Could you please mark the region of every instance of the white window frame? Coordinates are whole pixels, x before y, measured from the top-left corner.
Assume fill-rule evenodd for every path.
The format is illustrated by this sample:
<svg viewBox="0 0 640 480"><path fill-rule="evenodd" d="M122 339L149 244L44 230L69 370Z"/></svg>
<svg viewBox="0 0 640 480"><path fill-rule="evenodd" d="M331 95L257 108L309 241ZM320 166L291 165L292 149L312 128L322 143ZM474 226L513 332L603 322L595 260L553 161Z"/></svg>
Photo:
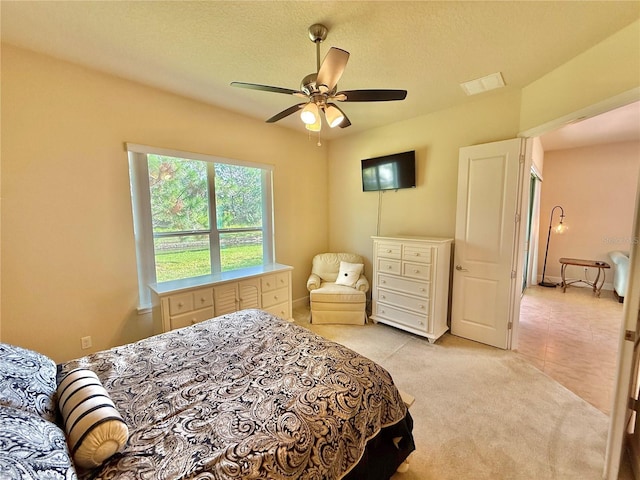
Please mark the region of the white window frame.
<svg viewBox="0 0 640 480"><path fill-rule="evenodd" d="M125 144L128 155L133 218L139 289L139 310L145 310L151 307L151 293L148 285L157 284L156 274L154 246L147 154L152 154L191 160L207 161L209 170L217 163L262 169L263 201L262 231L263 235L263 266L274 263L275 255L273 211L273 166L265 164L237 160L196 153L153 147L130 143ZM210 238L214 248L211 250L217 252L217 258L211 258L212 274L220 272L219 233L242 231L242 229L218 230L215 218L215 191L211 181L209 185L210 209ZM208 175L209 181L214 177Z"/></svg>

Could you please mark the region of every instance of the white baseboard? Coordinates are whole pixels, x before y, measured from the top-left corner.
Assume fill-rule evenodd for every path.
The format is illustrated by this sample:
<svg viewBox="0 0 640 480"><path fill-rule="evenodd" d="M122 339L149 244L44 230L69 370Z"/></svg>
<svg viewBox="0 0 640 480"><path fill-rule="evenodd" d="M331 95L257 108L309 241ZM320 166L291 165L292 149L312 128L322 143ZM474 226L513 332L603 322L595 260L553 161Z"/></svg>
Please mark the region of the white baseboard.
<svg viewBox="0 0 640 480"><path fill-rule="evenodd" d="M310 302L309 296L304 296L306 297L299 298L292 301L292 307L295 308L304 308L309 306L309 302Z"/></svg>

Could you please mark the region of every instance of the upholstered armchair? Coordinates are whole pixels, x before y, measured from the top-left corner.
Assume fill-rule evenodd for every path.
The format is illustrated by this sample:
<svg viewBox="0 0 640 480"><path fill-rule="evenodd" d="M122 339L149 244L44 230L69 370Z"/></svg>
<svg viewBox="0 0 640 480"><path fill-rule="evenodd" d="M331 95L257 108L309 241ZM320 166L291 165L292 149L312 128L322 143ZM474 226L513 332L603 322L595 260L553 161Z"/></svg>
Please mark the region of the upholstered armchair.
<svg viewBox="0 0 640 480"><path fill-rule="evenodd" d="M626 295L629 273L629 252L625 251L613 251L608 254L614 265L614 276L613 283L614 291L620 303L622 304Z"/></svg>
<svg viewBox="0 0 640 480"><path fill-rule="evenodd" d="M360 255L349 253L324 253L314 256L312 264L312 270L307 283L307 287L310 293L311 323L320 324L365 324L367 319L366 312L366 293L369 289L369 283L364 274L364 261Z"/></svg>

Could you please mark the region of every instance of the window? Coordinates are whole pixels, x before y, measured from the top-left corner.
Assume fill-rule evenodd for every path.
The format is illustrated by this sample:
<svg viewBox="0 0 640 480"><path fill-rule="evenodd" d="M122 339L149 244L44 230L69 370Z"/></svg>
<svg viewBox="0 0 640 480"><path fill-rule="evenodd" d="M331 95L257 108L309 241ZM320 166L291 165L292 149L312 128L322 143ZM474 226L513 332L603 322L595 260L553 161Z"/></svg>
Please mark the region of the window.
<svg viewBox="0 0 640 480"><path fill-rule="evenodd" d="M149 284L175 281L273 263L271 166L242 162L195 154L127 144L128 151L138 268L140 306L150 306Z"/></svg>

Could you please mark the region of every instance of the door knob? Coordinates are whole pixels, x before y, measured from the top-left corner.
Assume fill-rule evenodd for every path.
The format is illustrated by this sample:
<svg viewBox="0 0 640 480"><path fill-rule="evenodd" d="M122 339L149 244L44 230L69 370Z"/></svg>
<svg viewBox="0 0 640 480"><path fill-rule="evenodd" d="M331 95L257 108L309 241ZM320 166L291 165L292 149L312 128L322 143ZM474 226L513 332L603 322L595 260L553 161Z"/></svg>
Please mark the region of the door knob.
<svg viewBox="0 0 640 480"><path fill-rule="evenodd" d="M466 272L468 272L468 269L463 269L461 265L456 265L456 267L455 267L457 271Z"/></svg>

